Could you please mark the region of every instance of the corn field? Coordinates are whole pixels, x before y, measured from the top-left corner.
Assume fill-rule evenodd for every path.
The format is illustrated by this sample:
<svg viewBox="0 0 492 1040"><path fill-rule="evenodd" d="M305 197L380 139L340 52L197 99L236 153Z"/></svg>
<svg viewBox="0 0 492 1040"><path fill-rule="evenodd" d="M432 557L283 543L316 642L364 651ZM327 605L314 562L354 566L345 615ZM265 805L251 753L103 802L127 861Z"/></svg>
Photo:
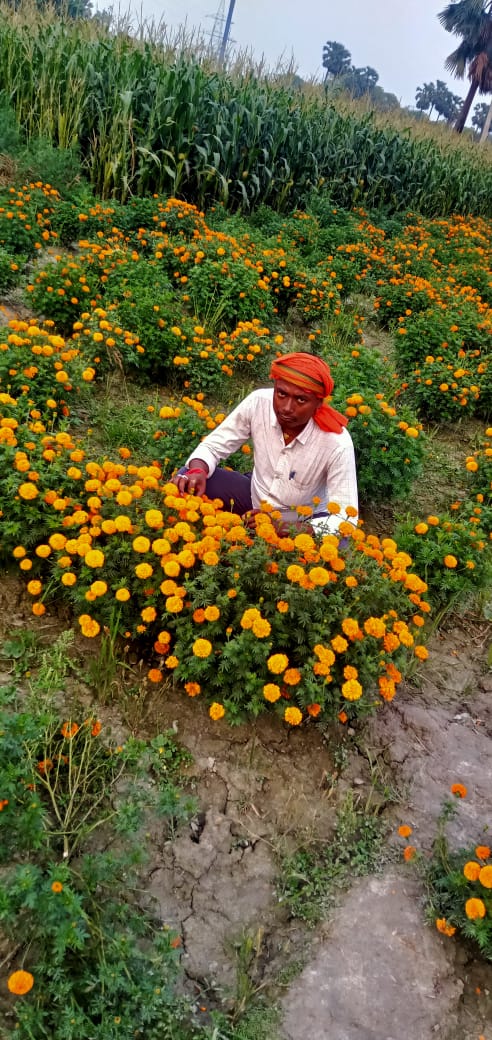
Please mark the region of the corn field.
<svg viewBox="0 0 492 1040"><path fill-rule="evenodd" d="M0 99L12 109L27 141L41 137L64 149L76 148L96 194L120 200L151 193L178 196L205 208L218 201L233 209L249 210L263 202L282 212L303 205L312 191L325 191L336 206L416 210L431 217L456 212L492 216L492 162L469 145L418 136L400 122L381 126L372 114L344 110L324 100L249 74L230 76L213 68L205 59L171 53L156 42L109 29L93 21L70 22L37 12L35 18L0 7Z"/></svg>

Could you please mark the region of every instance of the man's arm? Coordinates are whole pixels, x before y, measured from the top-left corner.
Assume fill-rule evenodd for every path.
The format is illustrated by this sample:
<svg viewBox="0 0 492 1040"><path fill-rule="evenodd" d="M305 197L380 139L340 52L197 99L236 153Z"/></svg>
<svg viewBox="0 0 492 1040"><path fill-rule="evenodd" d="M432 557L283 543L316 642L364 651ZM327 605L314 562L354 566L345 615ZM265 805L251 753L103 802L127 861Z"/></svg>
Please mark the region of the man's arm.
<svg viewBox="0 0 492 1040"><path fill-rule="evenodd" d="M331 533L336 534L342 521L348 520L356 526L358 517L348 517L345 511L348 505L358 510L358 501L357 480L355 458L353 443L348 433L345 429L339 436L339 441L331 459L327 472L327 479L325 503L334 502L340 506L340 514L316 515L310 518L310 522L316 534ZM321 513L324 506L319 506Z"/></svg>
<svg viewBox="0 0 492 1040"><path fill-rule="evenodd" d="M186 462L186 473L176 475L173 480L181 493L185 491L192 491L198 495L204 495L207 478L213 475L219 461L226 459L229 455L240 448L251 436L251 419L254 409L254 394L251 394L233 410L219 426L204 438L198 446L194 448L193 454Z"/></svg>

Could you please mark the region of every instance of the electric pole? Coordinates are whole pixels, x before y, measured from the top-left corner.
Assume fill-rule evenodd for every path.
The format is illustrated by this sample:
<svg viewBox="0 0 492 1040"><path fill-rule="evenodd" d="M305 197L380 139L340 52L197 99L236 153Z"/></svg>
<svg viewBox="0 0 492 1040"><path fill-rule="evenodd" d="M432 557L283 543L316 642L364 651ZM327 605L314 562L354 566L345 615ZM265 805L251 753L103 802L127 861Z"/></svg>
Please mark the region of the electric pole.
<svg viewBox="0 0 492 1040"><path fill-rule="evenodd" d="M229 37L236 0L229 0L229 8L227 16L218 59L220 66L223 66L225 59L225 55Z"/></svg>

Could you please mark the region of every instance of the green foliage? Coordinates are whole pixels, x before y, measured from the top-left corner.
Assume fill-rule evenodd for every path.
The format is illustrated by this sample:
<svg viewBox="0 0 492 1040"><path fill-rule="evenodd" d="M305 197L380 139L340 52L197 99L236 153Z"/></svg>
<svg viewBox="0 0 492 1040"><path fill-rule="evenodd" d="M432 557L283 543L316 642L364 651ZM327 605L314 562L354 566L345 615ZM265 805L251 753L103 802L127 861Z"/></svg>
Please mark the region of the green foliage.
<svg viewBox="0 0 492 1040"><path fill-rule="evenodd" d="M46 319L53 321L58 332L68 335L72 330L74 323L82 312L94 301L94 305L101 298L99 274L90 255L84 258L75 258L69 253L54 262L48 262L38 270L28 288L30 305Z"/></svg>
<svg viewBox="0 0 492 1040"><path fill-rule="evenodd" d="M18 278L18 271L23 265L23 257L17 257L16 259L2 247L0 247L0 294L4 294L15 285Z"/></svg>
<svg viewBox="0 0 492 1040"><path fill-rule="evenodd" d="M350 793L338 810L334 833L330 841L301 847L293 855L283 859L277 884L278 900L286 906L290 916L306 921L313 925L327 917L340 890L349 886L354 878L380 870L384 831L381 819L373 815L369 815L354 800Z"/></svg>

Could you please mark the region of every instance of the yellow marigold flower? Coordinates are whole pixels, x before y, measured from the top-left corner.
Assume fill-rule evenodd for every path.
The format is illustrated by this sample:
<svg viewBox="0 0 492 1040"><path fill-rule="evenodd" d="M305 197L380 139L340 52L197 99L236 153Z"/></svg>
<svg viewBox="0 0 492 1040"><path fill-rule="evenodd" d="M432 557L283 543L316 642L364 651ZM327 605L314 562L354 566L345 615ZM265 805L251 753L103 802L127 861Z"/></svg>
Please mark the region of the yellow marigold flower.
<svg viewBox="0 0 492 1040"><path fill-rule="evenodd" d="M130 532L132 528L130 517L123 515L119 515L114 518L114 522L117 532Z"/></svg>
<svg viewBox="0 0 492 1040"><path fill-rule="evenodd" d="M315 654L324 662L330 665L334 664L335 660L335 655L332 649L326 647L321 644L316 644L313 649Z"/></svg>
<svg viewBox="0 0 492 1040"><path fill-rule="evenodd" d="M265 638L269 636L271 632L271 626L269 622L265 619L259 617L254 620L252 626L252 630L254 635L258 638Z"/></svg>
<svg viewBox="0 0 492 1040"><path fill-rule="evenodd" d="M70 587L74 585L77 580L76 575L72 572L64 572L61 578L61 583L65 586Z"/></svg>
<svg viewBox="0 0 492 1040"><path fill-rule="evenodd" d="M386 632L386 625L380 618L370 617L364 622L364 629L368 635L370 635L376 638L383 638ZM342 628L344 627L344 623L342 621ZM350 634L347 631L346 634Z"/></svg>
<svg viewBox="0 0 492 1040"><path fill-rule="evenodd" d="M308 551L315 547L315 543L314 538L310 535L305 533L301 533L296 535L294 539L294 546L302 552Z"/></svg>
<svg viewBox="0 0 492 1040"><path fill-rule="evenodd" d="M31 990L34 984L34 978L31 973L23 970L18 970L10 975L7 981L7 987L12 994L19 995L25 995Z"/></svg>
<svg viewBox="0 0 492 1040"><path fill-rule="evenodd" d="M252 628L253 622L261 617L260 611L256 608L247 608L244 612L240 621L240 624L242 628L247 630Z"/></svg>
<svg viewBox="0 0 492 1040"><path fill-rule="evenodd" d="M276 684L268 683L263 686L263 694L265 699L271 703L276 702L280 698L281 694L280 687Z"/></svg>
<svg viewBox="0 0 492 1040"><path fill-rule="evenodd" d="M202 559L205 564L209 566L216 566L219 562L219 557L217 553L213 551L209 551L204 554Z"/></svg>
<svg viewBox="0 0 492 1040"><path fill-rule="evenodd" d="M108 587L106 581L99 580L92 583L90 587L93 594L97 597L104 595L107 591Z"/></svg>
<svg viewBox="0 0 492 1040"><path fill-rule="evenodd" d="M330 575L328 571L324 568L318 566L313 568L308 572L308 576L313 585L322 587L330 582Z"/></svg>
<svg viewBox="0 0 492 1040"><path fill-rule="evenodd" d="M220 611L218 607L214 605L208 605L204 610L204 617L206 621L212 622L216 621L220 616Z"/></svg>
<svg viewBox="0 0 492 1040"><path fill-rule="evenodd" d="M469 898L465 904L465 912L467 917L472 920L481 919L485 917L486 913L486 907L482 900L478 898Z"/></svg>
<svg viewBox="0 0 492 1040"><path fill-rule="evenodd" d="M480 864L474 861L468 861L463 868L463 873L465 877L468 880L473 882L478 880L482 868L481 868Z"/></svg>
<svg viewBox="0 0 492 1040"><path fill-rule="evenodd" d="M42 589L42 583L38 580L31 580L27 586L27 591L32 595L39 595Z"/></svg>
<svg viewBox="0 0 492 1040"><path fill-rule="evenodd" d="M90 549L85 555L85 563L92 568L98 567L102 567L104 564L105 558L104 554L101 550L95 549Z"/></svg>
<svg viewBox="0 0 492 1040"><path fill-rule="evenodd" d="M20 485L18 491L19 496L26 501L31 500L38 496L39 492L35 485L32 483L27 482Z"/></svg>
<svg viewBox="0 0 492 1040"><path fill-rule="evenodd" d="M287 579L292 582L298 583L302 581L305 577L305 573L302 567L296 564L292 564L287 567L286 574Z"/></svg>
<svg viewBox="0 0 492 1040"><path fill-rule="evenodd" d="M165 604L165 609L170 613L180 613L183 609L183 602L181 598L176 595L172 595L167 598Z"/></svg>
<svg viewBox="0 0 492 1040"><path fill-rule="evenodd" d="M294 726L299 725L302 721L303 716L300 710L296 707L286 707L284 714L284 719L289 725Z"/></svg>
<svg viewBox="0 0 492 1040"><path fill-rule="evenodd" d="M213 721L217 721L221 719L225 714L225 710L222 704L217 702L213 702L209 709L209 715Z"/></svg>
<svg viewBox="0 0 492 1040"><path fill-rule="evenodd" d="M416 524L414 529L417 534L426 534L429 528L427 523L421 522L421 523Z"/></svg>
<svg viewBox="0 0 492 1040"><path fill-rule="evenodd" d="M163 566L163 570L167 577L173 578L177 577L180 573L181 569L179 563L175 560L170 560L165 562Z"/></svg>
<svg viewBox="0 0 492 1040"><path fill-rule="evenodd" d="M192 652L196 657L201 658L205 658L209 657L212 652L213 648L212 644L209 640L202 638L198 638L193 644L192 648Z"/></svg>
<svg viewBox="0 0 492 1040"><path fill-rule="evenodd" d="M443 563L447 568L453 569L457 567L458 562L455 556L451 554L445 556Z"/></svg>
<svg viewBox="0 0 492 1040"><path fill-rule="evenodd" d="M19 559L20 559L26 555L26 551L24 547L22 546L18 546L14 548L13 553L14 558Z"/></svg>
<svg viewBox="0 0 492 1040"><path fill-rule="evenodd" d="M149 623L155 620L157 616L157 612L154 606L150 606L142 609L141 614L142 620L147 623Z"/></svg>
<svg viewBox="0 0 492 1040"><path fill-rule="evenodd" d="M414 652L415 656L421 660L425 660L429 657L429 652L425 646L418 644L414 646Z"/></svg>
<svg viewBox="0 0 492 1040"><path fill-rule="evenodd" d="M153 574L153 568L150 564L146 563L136 564L135 573L137 577L141 579L145 579L149 577Z"/></svg>
<svg viewBox="0 0 492 1040"><path fill-rule="evenodd" d="M166 658L165 663L166 667L170 669L172 669L176 668L179 664L179 660L176 656L172 655L171 655Z"/></svg>
<svg viewBox="0 0 492 1040"><path fill-rule="evenodd" d="M359 700L363 693L363 689L360 683L354 679L350 679L343 684L341 688L342 694L345 699L352 701Z"/></svg>
<svg viewBox="0 0 492 1040"><path fill-rule="evenodd" d="M131 594L127 588L124 587L119 589L115 592L115 598L120 602L125 602L129 599Z"/></svg>
<svg viewBox="0 0 492 1040"><path fill-rule="evenodd" d="M144 553L149 551L151 546L150 539L144 536L138 536L133 540L132 544L134 551L140 553Z"/></svg>
<svg viewBox="0 0 492 1040"><path fill-rule="evenodd" d="M359 631L359 626L357 621L352 618L348 617L343 619L341 626L344 633L347 636L351 639L357 638Z"/></svg>
<svg viewBox="0 0 492 1040"><path fill-rule="evenodd" d="M289 663L287 655L280 653L269 656L267 663L268 670L274 674L282 674L288 667Z"/></svg>
<svg viewBox="0 0 492 1040"><path fill-rule="evenodd" d="M160 528L163 524L163 515L161 511L157 509L149 509L145 514L145 521L148 526L154 529Z"/></svg>
<svg viewBox="0 0 492 1040"><path fill-rule="evenodd" d="M78 619L81 626L82 634L88 638L92 638L98 635L100 631L100 626L98 622L94 619L90 618L89 616L85 615ZM83 623L82 617L86 618Z"/></svg>
<svg viewBox="0 0 492 1040"><path fill-rule="evenodd" d="M492 887L492 865L489 865L482 867L480 871L479 880L483 887L491 889Z"/></svg>

